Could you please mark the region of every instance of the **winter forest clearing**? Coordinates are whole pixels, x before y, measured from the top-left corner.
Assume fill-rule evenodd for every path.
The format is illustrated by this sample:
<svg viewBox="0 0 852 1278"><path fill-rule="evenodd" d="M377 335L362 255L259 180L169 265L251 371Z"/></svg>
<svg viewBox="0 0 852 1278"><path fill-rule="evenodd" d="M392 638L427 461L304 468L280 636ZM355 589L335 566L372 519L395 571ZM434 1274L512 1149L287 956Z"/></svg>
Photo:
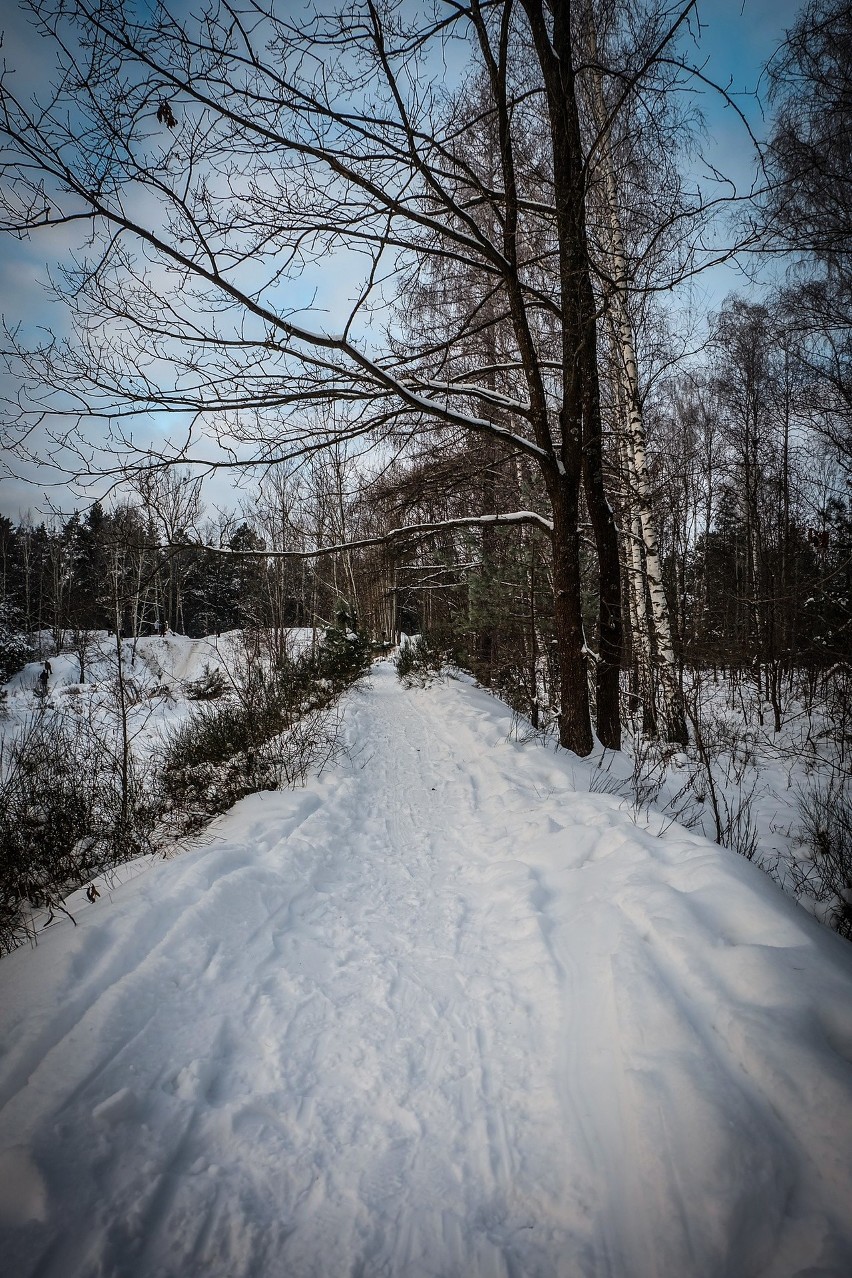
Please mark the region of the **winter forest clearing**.
<svg viewBox="0 0 852 1278"><path fill-rule="evenodd" d="M2 992L0 1243L6 1274L52 1276L394 1275L495 1278L499 1275L764 1276L848 1275L852 1249L852 946L813 920L745 859L651 816L646 830L615 796L589 792L595 765L513 737L511 716L497 700L463 680L404 690L386 662L345 699L344 755L302 790L252 795L214 823L196 847L102 891L91 905L81 892L69 901L78 925L64 919L0 964Z"/></svg>

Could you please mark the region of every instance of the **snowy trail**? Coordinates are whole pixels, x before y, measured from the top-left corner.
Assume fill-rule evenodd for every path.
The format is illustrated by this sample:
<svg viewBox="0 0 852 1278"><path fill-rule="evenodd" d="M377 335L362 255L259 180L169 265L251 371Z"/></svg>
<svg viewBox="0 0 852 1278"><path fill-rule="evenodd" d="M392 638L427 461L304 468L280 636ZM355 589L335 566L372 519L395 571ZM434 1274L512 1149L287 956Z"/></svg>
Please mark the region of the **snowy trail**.
<svg viewBox="0 0 852 1278"><path fill-rule="evenodd" d="M603 1278L826 1278L852 1271L852 949L801 913L752 866L679 829L657 838L638 828L612 797L589 794L587 764L507 740L508 718L498 702L464 683L406 694L382 665L368 689L349 698L349 757L301 792L252 796L215 824L210 844L150 870L47 934L36 952L19 952L0 964L0 1265L5 1276L128 1278L373 1278L519 1278L528 1275Z"/></svg>

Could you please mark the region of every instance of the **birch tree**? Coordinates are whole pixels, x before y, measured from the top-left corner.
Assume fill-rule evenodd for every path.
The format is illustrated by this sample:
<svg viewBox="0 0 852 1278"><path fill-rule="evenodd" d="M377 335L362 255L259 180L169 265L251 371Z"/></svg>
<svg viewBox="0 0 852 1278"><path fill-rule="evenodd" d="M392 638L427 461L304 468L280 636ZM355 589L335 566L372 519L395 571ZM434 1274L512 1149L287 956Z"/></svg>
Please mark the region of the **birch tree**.
<svg viewBox="0 0 852 1278"><path fill-rule="evenodd" d="M618 164L612 112L606 101L596 25L590 10L584 27L592 65L591 90L592 117L598 132L595 158L602 215L603 264L606 272L605 299L615 354L616 395L623 417L624 439L622 445L629 527L627 534L633 644L638 660L645 701L654 699L653 666L662 691L665 721L664 734L669 741L686 744L688 734L663 577L648 469L646 436L631 294L637 283L625 242L617 174ZM645 716L646 727L653 725L655 717L652 704ZM651 609L646 608L646 593Z"/></svg>

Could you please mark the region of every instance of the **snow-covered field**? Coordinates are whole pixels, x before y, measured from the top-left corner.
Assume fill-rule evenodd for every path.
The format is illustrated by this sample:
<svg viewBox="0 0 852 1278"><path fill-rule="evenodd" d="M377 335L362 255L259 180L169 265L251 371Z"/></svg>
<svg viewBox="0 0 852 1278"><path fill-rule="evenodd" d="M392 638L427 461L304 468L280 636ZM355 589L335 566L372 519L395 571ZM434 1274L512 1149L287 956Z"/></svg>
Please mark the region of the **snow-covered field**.
<svg viewBox="0 0 852 1278"><path fill-rule="evenodd" d="M342 1278L519 1278L524 1275L690 1278L847 1278L852 1271L852 947L810 918L754 866L695 835L652 815L643 829L619 797L592 792L594 766L510 738L510 718L501 704L462 679L407 693L386 663L347 698L347 756L302 791L254 795L215 822L202 846L169 861L158 861L89 905L81 892L70 904L79 925L64 919L0 964L0 1270L16 1278Z"/></svg>
<svg viewBox="0 0 852 1278"><path fill-rule="evenodd" d="M186 686L203 678L210 671L222 670L229 685L236 666L245 660L243 631L230 631L218 636L195 638L182 635L147 636L121 642L122 665L129 692L129 728L136 759L143 763L152 746L165 738L169 730L186 717L190 708ZM84 683L80 683L80 659L73 649L50 655L50 673L46 702L47 709L83 719L91 715L98 721L114 725L116 714L116 688L117 660L115 636L92 631L86 641ZM28 663L3 686L5 695L0 722L0 741L11 738L32 716L38 705L34 695L42 665L41 660ZM308 628L292 628L288 633L288 650L293 657L310 648L314 632Z"/></svg>
<svg viewBox="0 0 852 1278"><path fill-rule="evenodd" d="M142 690L150 691L157 688L178 690L183 682L200 679L206 668L230 669L242 648L243 636L242 631L229 631L218 637L191 638L183 635L148 636L123 640L121 644L126 677L135 680ZM55 701L72 689L96 689L114 677L116 672L116 638L101 631L91 631L85 645L85 683L79 684L80 658L72 648L50 656L51 670L48 690ZM43 665L41 659L27 664L4 685L10 708L32 708L32 694ZM314 632L308 627L288 631L288 648L293 656L310 647Z"/></svg>

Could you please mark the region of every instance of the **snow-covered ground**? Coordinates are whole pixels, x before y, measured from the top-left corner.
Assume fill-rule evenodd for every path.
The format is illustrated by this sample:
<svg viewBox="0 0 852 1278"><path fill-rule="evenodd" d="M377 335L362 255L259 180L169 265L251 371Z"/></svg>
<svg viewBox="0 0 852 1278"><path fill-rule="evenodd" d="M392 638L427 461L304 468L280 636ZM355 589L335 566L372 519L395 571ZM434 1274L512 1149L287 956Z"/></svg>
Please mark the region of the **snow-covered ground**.
<svg viewBox="0 0 852 1278"><path fill-rule="evenodd" d="M187 698L187 687L212 671L223 671L228 686L240 664L246 662L243 631L230 631L218 636L194 638L183 635L148 636L121 641L123 672L129 688L130 733L137 761L143 762L153 746L164 739L170 729L187 717L191 703ZM97 721L115 724L117 657L115 635L92 631L86 641L84 683L80 683L80 657L73 649L50 655L50 673L46 701L47 709L79 718L94 716ZM0 722L0 743L20 731L39 706L34 694L43 665L40 660L28 663L3 686L5 694ZM315 634L311 628L296 628L288 630L288 649L292 657L310 649Z"/></svg>
<svg viewBox="0 0 852 1278"><path fill-rule="evenodd" d="M213 824L202 846L149 868L89 905L81 892L70 904L78 923L56 922L33 950L20 950L0 962L0 1269L15 1278L314 1278L518 1278L522 1275L611 1278L847 1278L852 1271L852 946L815 922L754 866L698 836L651 815L645 830L618 796L590 792L594 766L510 737L510 718L501 704L463 680L406 692L385 663L347 699L347 756L302 791L251 796Z"/></svg>
<svg viewBox="0 0 852 1278"><path fill-rule="evenodd" d="M199 679L207 669L229 669L238 658L244 643L243 631L228 631L219 636L193 638L183 635L146 636L122 640L121 645L126 676L136 680L142 689L149 691L157 687L177 689L184 682ZM91 631L88 635L84 650L85 682L82 687L96 688L114 677L116 670L116 639L102 631ZM78 653L71 648L50 655L49 693L55 698L72 687L79 688L80 660ZM4 685L11 709L21 698L21 704L31 705L33 691L44 663L40 660L28 663ZM310 648L314 634L311 628L293 628L288 631L288 649L293 656Z"/></svg>

